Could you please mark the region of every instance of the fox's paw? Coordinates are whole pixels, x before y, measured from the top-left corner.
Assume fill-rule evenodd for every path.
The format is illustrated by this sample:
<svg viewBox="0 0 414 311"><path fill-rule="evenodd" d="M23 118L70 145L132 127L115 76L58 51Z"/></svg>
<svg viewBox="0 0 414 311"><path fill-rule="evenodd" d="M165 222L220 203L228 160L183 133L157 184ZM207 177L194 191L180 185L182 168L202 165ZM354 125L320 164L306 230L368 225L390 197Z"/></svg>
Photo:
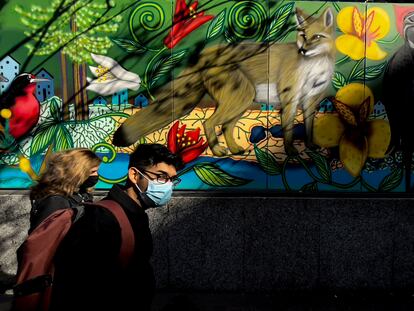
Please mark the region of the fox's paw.
<svg viewBox="0 0 414 311"><path fill-rule="evenodd" d="M231 146L229 144L229 150L231 154L236 155L243 154L245 150L242 146L237 145Z"/></svg>
<svg viewBox="0 0 414 311"><path fill-rule="evenodd" d="M292 145L286 145L284 146L286 154L289 156L297 156L299 153L297 149Z"/></svg>
<svg viewBox="0 0 414 311"><path fill-rule="evenodd" d="M319 146L315 144L311 141L306 141L305 144L307 148L313 151L318 149L319 147Z"/></svg>
<svg viewBox="0 0 414 311"><path fill-rule="evenodd" d="M223 156L227 155L227 149L225 147L217 145L215 145L212 149L213 154L217 156Z"/></svg>

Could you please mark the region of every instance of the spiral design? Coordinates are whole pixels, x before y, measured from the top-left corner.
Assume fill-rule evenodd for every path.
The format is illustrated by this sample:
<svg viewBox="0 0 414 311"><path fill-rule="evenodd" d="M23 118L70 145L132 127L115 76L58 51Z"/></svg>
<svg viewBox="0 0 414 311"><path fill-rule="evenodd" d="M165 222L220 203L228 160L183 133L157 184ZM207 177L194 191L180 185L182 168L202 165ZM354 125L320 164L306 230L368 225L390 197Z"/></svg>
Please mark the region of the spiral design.
<svg viewBox="0 0 414 311"><path fill-rule="evenodd" d="M95 152L100 148L104 148L110 151L110 156L103 156L102 161L104 164L108 164L112 162L113 162L116 157L117 154L115 148L111 145L107 143L103 142L96 144L90 149ZM127 175L121 177L116 179L110 179L105 177L101 175L99 175L99 180L109 184L114 184L122 182L126 180L127 179Z"/></svg>
<svg viewBox="0 0 414 311"><path fill-rule="evenodd" d="M129 29L132 36L135 40L139 42L136 30L142 28L148 31L154 31L160 29L163 25L165 21L165 16L163 8L157 3L147 2L148 3L143 3L137 6L132 12L129 19Z"/></svg>
<svg viewBox="0 0 414 311"><path fill-rule="evenodd" d="M98 148L105 148L111 152L111 155L108 159L108 156L104 156L102 159L103 163L105 163L105 164L113 162L116 156L116 152L114 147L108 143L102 142L97 144L96 144L91 148L95 153Z"/></svg>
<svg viewBox="0 0 414 311"><path fill-rule="evenodd" d="M257 39L261 37L265 29L265 23L267 15L265 8L261 4L257 2L249 1L241 1L234 4L231 8L229 12L229 17L228 24L230 33L235 36L239 39Z"/></svg>

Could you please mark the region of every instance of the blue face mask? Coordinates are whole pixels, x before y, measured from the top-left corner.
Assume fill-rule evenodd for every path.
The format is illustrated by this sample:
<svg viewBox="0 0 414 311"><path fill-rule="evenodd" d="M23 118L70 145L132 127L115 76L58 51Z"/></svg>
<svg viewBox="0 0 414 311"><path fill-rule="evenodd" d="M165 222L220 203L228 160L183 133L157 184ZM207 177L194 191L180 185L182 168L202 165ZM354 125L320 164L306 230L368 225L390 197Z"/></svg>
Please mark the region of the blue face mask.
<svg viewBox="0 0 414 311"><path fill-rule="evenodd" d="M139 171L137 172L148 180L148 186L146 191L143 192L136 183L135 185L139 191L139 195L140 195L143 202L150 207L157 207L165 205L170 201L172 195L173 185L170 181L162 184L155 181L151 180L144 175Z"/></svg>

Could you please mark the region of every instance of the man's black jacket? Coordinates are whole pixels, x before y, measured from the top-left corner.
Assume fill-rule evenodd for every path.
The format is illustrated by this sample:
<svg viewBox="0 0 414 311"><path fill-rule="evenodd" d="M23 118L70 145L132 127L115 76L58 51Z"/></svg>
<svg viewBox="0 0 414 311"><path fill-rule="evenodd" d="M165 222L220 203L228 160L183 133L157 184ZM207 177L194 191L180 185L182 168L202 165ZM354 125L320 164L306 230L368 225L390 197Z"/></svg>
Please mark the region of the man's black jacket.
<svg viewBox="0 0 414 311"><path fill-rule="evenodd" d="M119 224L111 212L101 207L89 206L85 208L84 215L76 221L59 247L55 260L55 278L52 295L51 311L82 310L149 310L155 286L153 271L149 262L152 252L152 238L149 226L148 216L142 208L126 194L120 186L115 185L110 191L107 198L116 201L122 206L132 226L135 236L135 249L133 257L127 269L123 270L119 264L119 253L121 242L121 236Z"/></svg>

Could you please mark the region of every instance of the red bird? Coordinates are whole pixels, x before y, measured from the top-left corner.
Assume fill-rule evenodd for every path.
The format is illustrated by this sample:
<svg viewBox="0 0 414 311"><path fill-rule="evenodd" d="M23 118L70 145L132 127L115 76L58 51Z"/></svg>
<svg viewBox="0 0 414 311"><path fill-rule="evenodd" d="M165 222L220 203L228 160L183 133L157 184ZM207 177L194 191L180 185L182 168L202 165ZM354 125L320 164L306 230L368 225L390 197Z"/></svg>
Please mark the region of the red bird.
<svg viewBox="0 0 414 311"><path fill-rule="evenodd" d="M9 134L16 140L28 134L38 122L40 113L40 104L35 95L36 86L36 82L49 81L48 79L38 79L33 75L28 73L24 73L17 76L12 82L9 87L0 97L0 110L8 108L11 112L11 116L9 120ZM5 122L4 118L0 117L0 123L4 126Z"/></svg>

